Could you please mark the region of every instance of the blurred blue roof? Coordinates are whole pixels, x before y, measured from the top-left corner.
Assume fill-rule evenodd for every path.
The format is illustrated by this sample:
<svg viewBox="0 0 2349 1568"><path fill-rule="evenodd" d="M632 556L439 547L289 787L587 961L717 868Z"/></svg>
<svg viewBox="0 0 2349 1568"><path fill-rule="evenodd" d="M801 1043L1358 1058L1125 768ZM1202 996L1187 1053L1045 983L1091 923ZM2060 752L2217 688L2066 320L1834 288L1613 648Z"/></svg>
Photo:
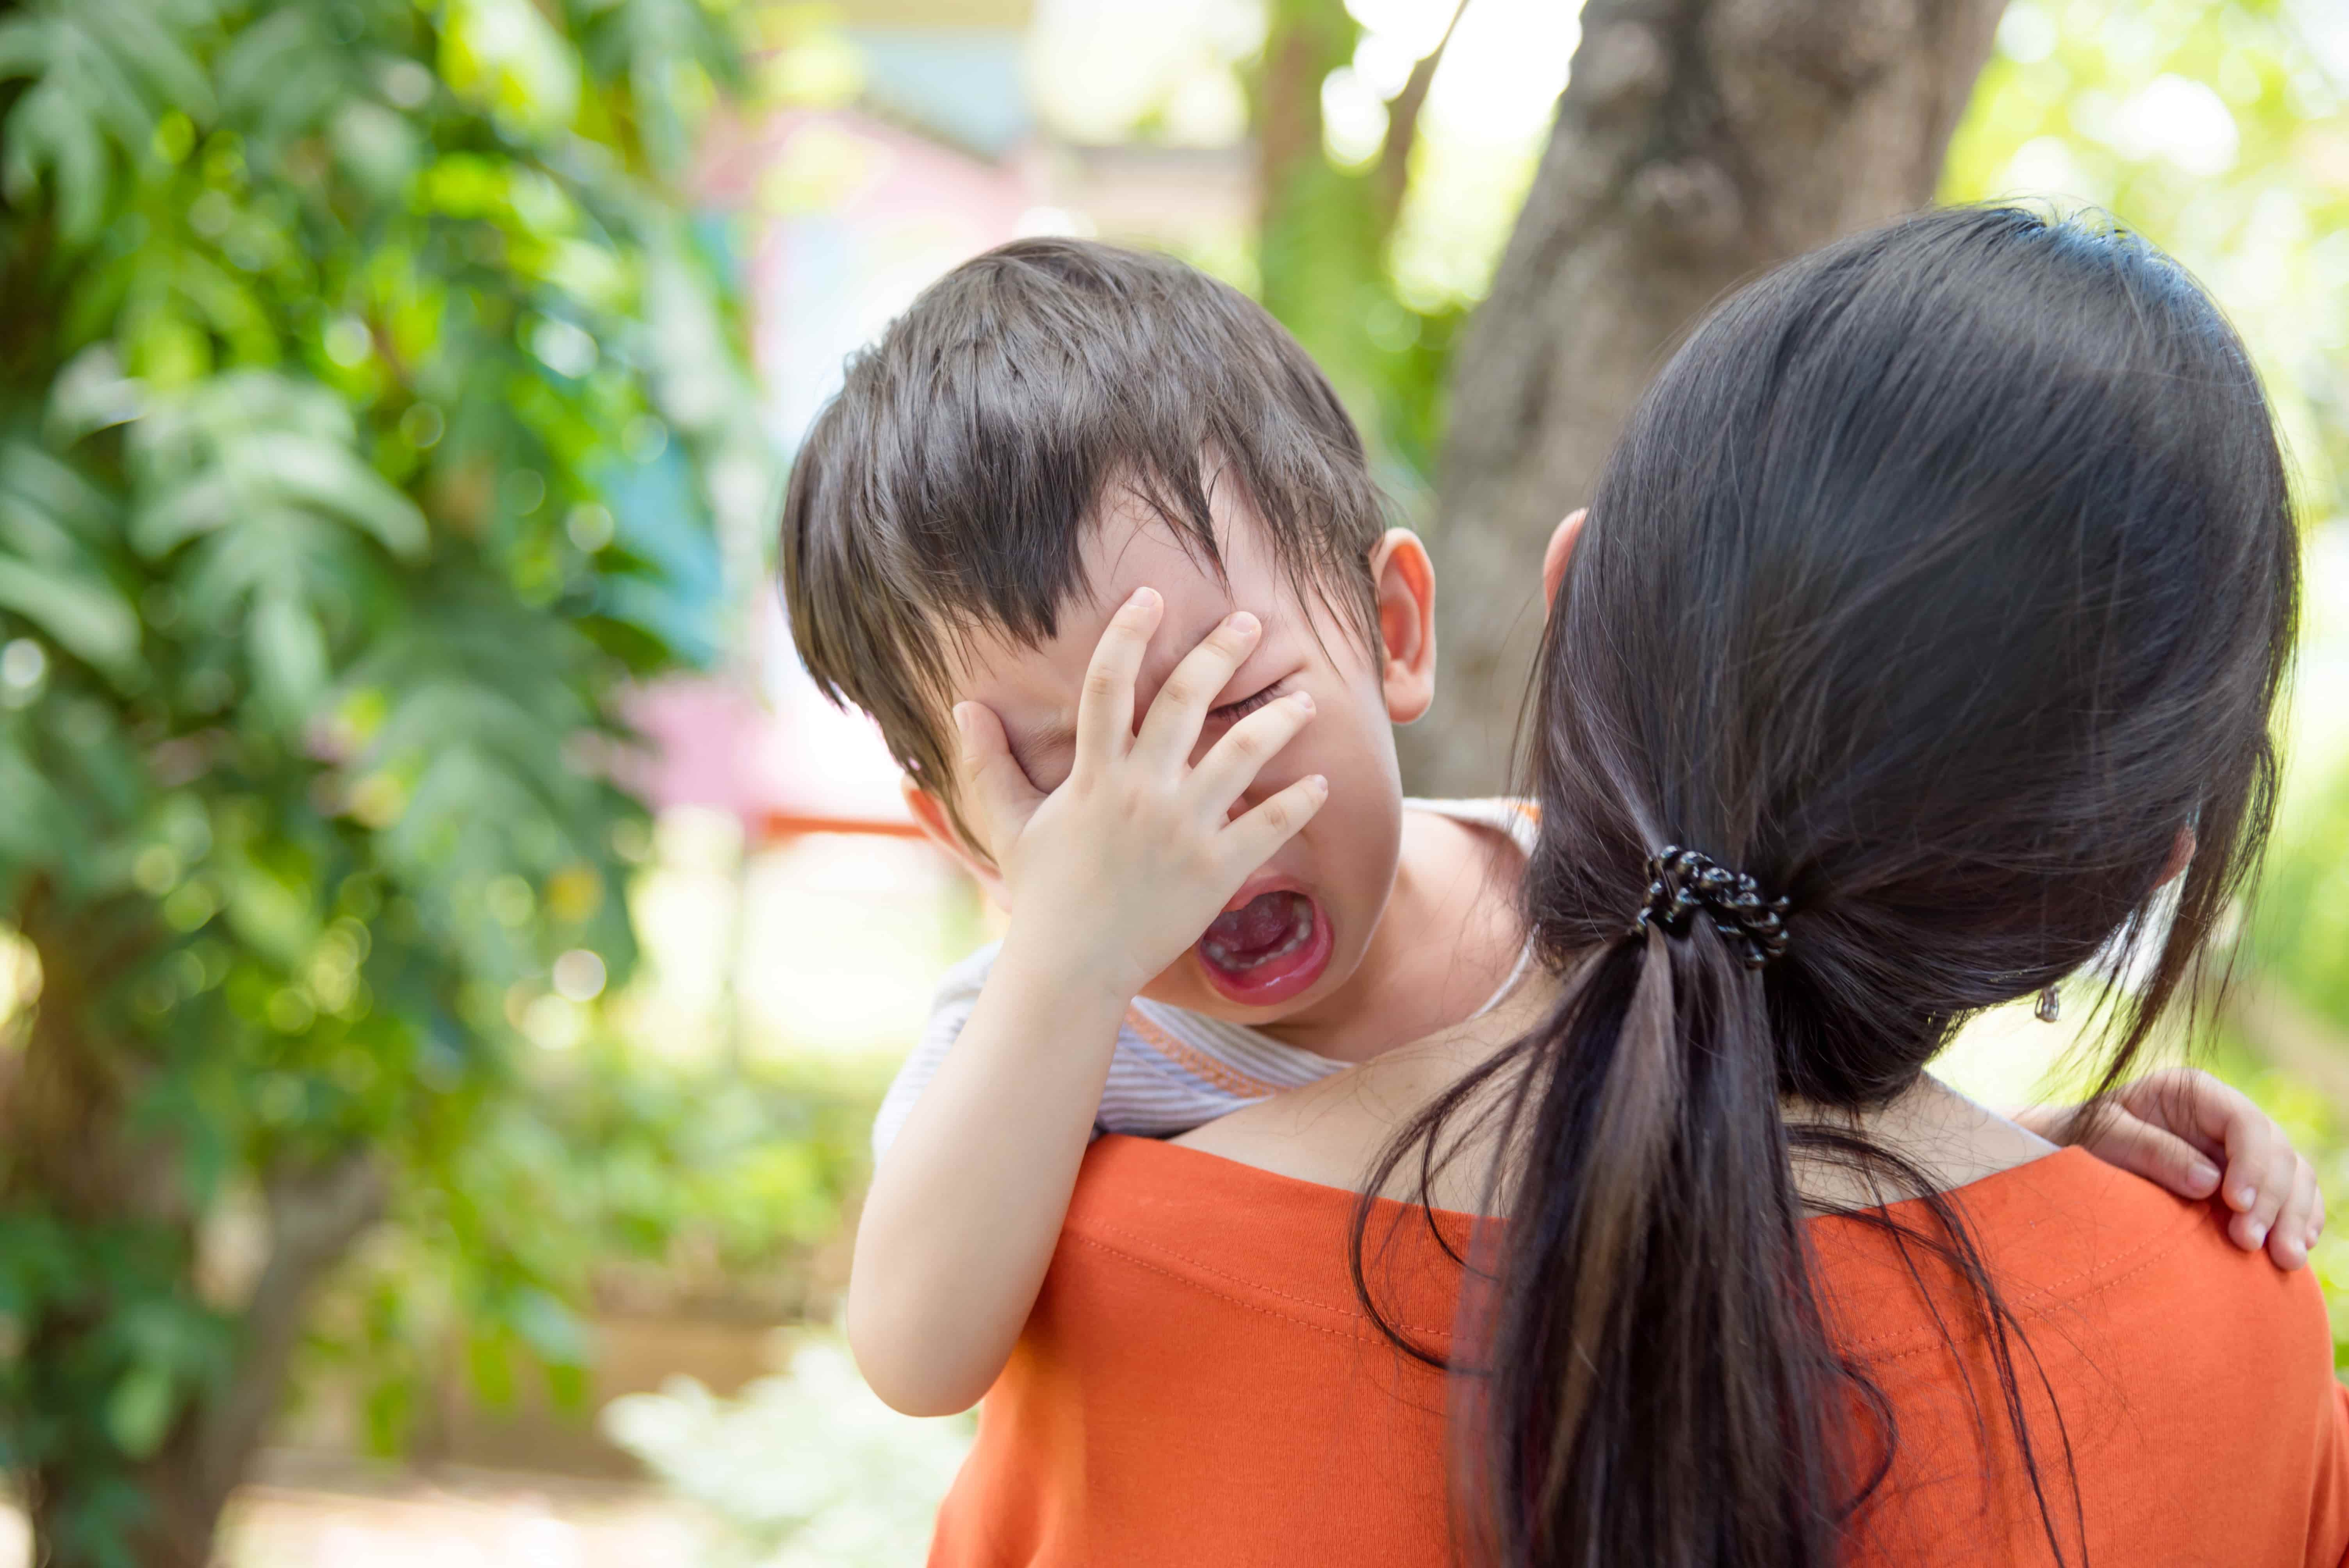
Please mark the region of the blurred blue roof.
<svg viewBox="0 0 2349 1568"><path fill-rule="evenodd" d="M846 34L863 56L865 69L864 101L874 109L988 159L999 159L1029 136L1033 125L1023 78L1023 34L1011 28L936 27L851 28Z"/></svg>

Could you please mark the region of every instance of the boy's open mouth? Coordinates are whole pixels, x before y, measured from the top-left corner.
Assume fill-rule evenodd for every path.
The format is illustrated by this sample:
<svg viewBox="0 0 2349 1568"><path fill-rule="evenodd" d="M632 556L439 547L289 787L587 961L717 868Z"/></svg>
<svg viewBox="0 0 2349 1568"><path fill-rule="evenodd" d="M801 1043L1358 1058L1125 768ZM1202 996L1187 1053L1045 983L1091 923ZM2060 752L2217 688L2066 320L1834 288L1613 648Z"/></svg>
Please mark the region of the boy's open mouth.
<svg viewBox="0 0 2349 1568"><path fill-rule="evenodd" d="M1283 889L1261 893L1218 915L1196 944L1200 965L1213 988L1231 1001L1250 1007L1275 1006L1304 992L1319 979L1332 954L1330 923L1312 899L1300 892Z"/></svg>

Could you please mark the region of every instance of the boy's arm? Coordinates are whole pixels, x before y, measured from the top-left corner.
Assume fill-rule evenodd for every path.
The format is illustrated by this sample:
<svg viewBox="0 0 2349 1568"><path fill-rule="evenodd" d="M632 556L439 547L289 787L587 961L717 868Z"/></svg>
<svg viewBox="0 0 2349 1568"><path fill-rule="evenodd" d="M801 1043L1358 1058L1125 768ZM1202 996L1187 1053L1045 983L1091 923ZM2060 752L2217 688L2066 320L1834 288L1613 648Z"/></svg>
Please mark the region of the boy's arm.
<svg viewBox="0 0 2349 1568"><path fill-rule="evenodd" d="M949 971L940 985L917 1040L897 1069L875 1113L870 1137L873 1163L876 1166L885 1156L910 1113L938 1072L962 1029L967 1026L999 947L993 944Z"/></svg>
<svg viewBox="0 0 2349 1568"><path fill-rule="evenodd" d="M847 1311L849 1339L864 1376L884 1400L907 1414L942 1414L968 1408L994 1382L1023 1326L1055 1247L1127 1004L1142 985L1190 946L1247 877L1318 810L1328 787L1318 776L1298 781L1233 820L1229 809L1312 713L1302 695L1278 700L1238 721L1194 769L1187 763L1209 707L1259 634L1254 617L1236 614L1186 656L1166 681L1137 734L1133 722L1135 676L1162 610L1157 595L1143 589L1119 611L1096 650L1079 709L1076 762L1067 784L1041 797L1011 758L996 716L974 703L957 708L973 808L1000 869L1012 919L1004 944L968 1021L876 1169L856 1238Z"/></svg>
<svg viewBox="0 0 2349 1568"><path fill-rule="evenodd" d="M2235 1212L2228 1226L2230 1237L2246 1251L2267 1250L2275 1264L2291 1270L2302 1266L2325 1223L2324 1202L2312 1164L2294 1150L2283 1129L2241 1093L2203 1071L2179 1068L2157 1070L2116 1089L2108 1113L2092 1121L2077 1142L2099 1158L2192 1200L2219 1196ZM2053 1141L2067 1141L2078 1107L2032 1107L2014 1114L2013 1119Z"/></svg>

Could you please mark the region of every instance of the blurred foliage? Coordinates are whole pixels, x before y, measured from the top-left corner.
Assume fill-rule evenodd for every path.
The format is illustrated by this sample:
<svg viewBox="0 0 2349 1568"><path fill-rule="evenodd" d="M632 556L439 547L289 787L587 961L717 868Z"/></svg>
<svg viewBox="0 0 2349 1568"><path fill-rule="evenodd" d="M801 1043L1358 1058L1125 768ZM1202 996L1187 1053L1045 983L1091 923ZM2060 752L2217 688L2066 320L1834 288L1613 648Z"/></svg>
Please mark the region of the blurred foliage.
<svg viewBox="0 0 2349 1568"><path fill-rule="evenodd" d="M2312 519L2349 511L2349 81L2329 72L2313 36L2320 6L2302 0L2013 0L1946 166L1942 193L1952 201L2028 195L2101 207L2175 254L2213 289L2244 334L2275 395Z"/></svg>
<svg viewBox="0 0 2349 1568"><path fill-rule="evenodd" d="M514 1022L571 953L571 973L619 981L634 954L619 886L641 809L608 779L627 744L607 699L623 681L713 656L729 616L720 542L755 520L769 480L716 242L674 203L696 117L735 76L731 17L706 0L29 0L0 12L0 916L19 934L0 1021L0 1460L27 1490L43 1549L57 1563L155 1560L154 1531L209 1529L212 1483L250 1451L227 1413L269 1368L275 1290L301 1293L380 1207L433 1269L488 1368L510 1345L575 1369L580 1248L606 1234L654 1247L695 1196L620 1190L709 1135L670 1089L596 1080L541 1104ZM834 1194L802 1149L719 1181L740 1241L776 1201L788 1226L826 1223ZM254 1284L206 1278L212 1223L238 1191L264 1193L279 1243ZM622 1157L589 1182L577 1150L597 1139Z"/></svg>
<svg viewBox="0 0 2349 1568"><path fill-rule="evenodd" d="M2285 984L2298 1001L2349 1041L2349 771L2342 771L2328 786L2319 783L2292 807L2261 887L2251 947L2263 974Z"/></svg>
<svg viewBox="0 0 2349 1568"><path fill-rule="evenodd" d="M1342 165L1330 154L1323 130L1322 88L1325 79L1354 58L1363 27L1340 0L1268 0L1267 36L1248 81L1259 156L1260 204L1256 273L1258 296L1323 367L1361 425L1381 481L1414 515L1425 510L1417 501L1431 489L1442 437L1441 407L1452 343L1469 306L1457 301L1413 302L1397 278L1392 254L1411 170L1414 118L1442 50L1423 63L1390 105L1390 135L1377 153L1361 164Z"/></svg>
<svg viewBox="0 0 2349 1568"><path fill-rule="evenodd" d="M2349 1193L2349 1110L2317 1088L2270 1059L2262 1050L2234 1031L2222 1032L2200 1064L2244 1092L2282 1125L2295 1147L2313 1162L2327 1202L2328 1228L2311 1255L2311 1263L2330 1305L2336 1370L2349 1371L2349 1241L2338 1218L2344 1195Z"/></svg>
<svg viewBox="0 0 2349 1568"><path fill-rule="evenodd" d="M512 1403L524 1368L543 1368L554 1403L585 1414L593 1340L574 1308L588 1303L637 1315L703 1310L726 1317L789 1322L830 1306L810 1272L818 1253L839 1237L843 1210L863 1187L881 1083L866 1064L672 1068L624 1045L600 1040L542 1078L529 1096L506 1096L452 1155L453 1173L429 1214L378 1233L327 1293L316 1315L311 1369L357 1389L364 1444L388 1456L402 1448L454 1340L473 1392L494 1408ZM505 1264L494 1277L480 1266L486 1256Z"/></svg>
<svg viewBox="0 0 2349 1568"><path fill-rule="evenodd" d="M891 1568L920 1559L927 1547L933 1513L969 1446L976 1423L968 1416L918 1420L890 1410L864 1385L843 1344L823 1337L798 1346L787 1373L751 1383L731 1399L719 1399L690 1379L675 1379L660 1394L626 1396L607 1408L604 1426L616 1441L643 1460L673 1491L700 1503L710 1524L708 1563L714 1568Z"/></svg>
<svg viewBox="0 0 2349 1568"><path fill-rule="evenodd" d="M1946 165L1942 191L1951 201L2019 195L2105 208L2176 253L2220 293L2270 376L2314 516L2349 510L2349 126L2341 113L2344 86L2310 38L2323 0L2013 0ZM1265 46L1250 68L1251 106L1260 139L1269 129L1257 260L1261 298L1330 369L1405 494L1428 482L1440 448L1445 364L1465 305L1428 299L1395 282L1396 207L1388 198L1412 151L1386 147L1361 164L1342 164L1319 143L1321 84L1352 59L1362 28L1340 0L1269 0Z"/></svg>

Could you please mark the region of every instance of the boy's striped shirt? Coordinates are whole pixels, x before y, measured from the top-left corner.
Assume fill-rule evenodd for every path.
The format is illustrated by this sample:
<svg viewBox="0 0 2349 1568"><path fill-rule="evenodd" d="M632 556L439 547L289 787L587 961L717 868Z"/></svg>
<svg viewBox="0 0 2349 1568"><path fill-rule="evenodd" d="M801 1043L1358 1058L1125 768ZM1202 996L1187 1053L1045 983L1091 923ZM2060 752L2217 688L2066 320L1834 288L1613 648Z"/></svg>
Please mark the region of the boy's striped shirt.
<svg viewBox="0 0 2349 1568"><path fill-rule="evenodd" d="M1118 1036L1094 1131L1170 1138L1282 1089L1301 1087L1340 1071L1349 1065L1284 1043L1253 1028L1139 997L1130 1005ZM873 1133L875 1160L885 1150L968 1021L1000 945L990 943L944 975L923 1034L885 1095ZM1536 833L1536 813L1529 803L1511 798L1454 800L1406 799L1405 806L1501 832L1529 856ZM1513 987L1526 966L1523 954L1508 980L1478 1011L1487 1010Z"/></svg>

